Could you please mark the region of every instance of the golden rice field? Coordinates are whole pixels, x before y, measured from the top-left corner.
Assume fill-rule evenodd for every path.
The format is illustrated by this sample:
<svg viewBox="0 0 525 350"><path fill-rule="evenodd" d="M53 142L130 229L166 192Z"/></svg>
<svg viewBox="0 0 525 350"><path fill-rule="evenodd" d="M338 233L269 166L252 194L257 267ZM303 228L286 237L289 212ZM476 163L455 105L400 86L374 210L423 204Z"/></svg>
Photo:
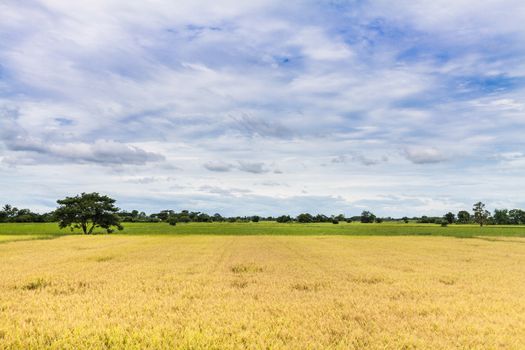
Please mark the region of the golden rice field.
<svg viewBox="0 0 525 350"><path fill-rule="evenodd" d="M99 236L66 236L54 239L0 243L0 349L7 349L304 349L525 349L525 238L463 239L441 237L269 236Z"/></svg>

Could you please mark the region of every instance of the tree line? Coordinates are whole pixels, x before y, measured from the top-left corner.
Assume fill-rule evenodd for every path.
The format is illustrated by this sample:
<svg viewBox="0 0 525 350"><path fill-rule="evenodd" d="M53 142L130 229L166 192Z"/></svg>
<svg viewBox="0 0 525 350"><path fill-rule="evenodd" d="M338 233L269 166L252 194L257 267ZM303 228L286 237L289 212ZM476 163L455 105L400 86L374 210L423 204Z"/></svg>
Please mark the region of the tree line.
<svg viewBox="0 0 525 350"><path fill-rule="evenodd" d="M239 216L225 217L218 213L211 215L205 213L185 210L178 212L171 210L163 210L157 213L147 214L141 210L123 211L116 207L114 199L97 193L83 193L74 197L68 197L57 201L58 207L55 211L42 214L36 213L28 209L19 209L8 204L0 210L0 223L58 222L61 228L81 229L86 234L93 232L95 228L100 227L110 232L114 229L122 229L121 222L164 222L174 225L178 223L203 222L246 222L275 221L281 223L329 223L338 224L342 222L380 223L385 222L399 222L432 223L444 226L451 224L471 224L475 223L481 226L488 225L520 225L525 224L525 211L518 209L495 209L493 213L487 211L484 203L480 202L474 204L471 212L464 210L455 213L449 212L439 217L430 217L426 216L407 218L378 217L370 211L364 211L359 215L348 217L342 214L328 216L323 214L302 213L294 217L289 215L274 216Z"/></svg>

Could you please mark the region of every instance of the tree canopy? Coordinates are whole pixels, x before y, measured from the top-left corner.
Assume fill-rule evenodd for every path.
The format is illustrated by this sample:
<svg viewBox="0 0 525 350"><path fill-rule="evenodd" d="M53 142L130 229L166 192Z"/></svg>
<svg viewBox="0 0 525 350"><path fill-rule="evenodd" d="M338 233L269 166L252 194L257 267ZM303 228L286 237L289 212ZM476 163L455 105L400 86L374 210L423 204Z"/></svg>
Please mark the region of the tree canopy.
<svg viewBox="0 0 525 350"><path fill-rule="evenodd" d="M376 220L376 216L372 213L369 211L362 211L360 219L361 223L372 223Z"/></svg>
<svg viewBox="0 0 525 350"><path fill-rule="evenodd" d="M475 222L482 226L487 222L490 216L490 212L485 209L485 204L481 202L477 202L479 203L474 204L473 210L474 214L474 218Z"/></svg>
<svg viewBox="0 0 525 350"><path fill-rule="evenodd" d="M95 228L99 227L104 229L109 233L113 232L113 226L120 230L124 229L120 223L120 218L116 213L120 210L114 204L116 201L110 197L96 193L83 193L74 197L67 197L56 202L60 205L55 211L55 215L59 222L59 227L62 228L70 227L72 230L76 228L82 229L84 234L92 234Z"/></svg>

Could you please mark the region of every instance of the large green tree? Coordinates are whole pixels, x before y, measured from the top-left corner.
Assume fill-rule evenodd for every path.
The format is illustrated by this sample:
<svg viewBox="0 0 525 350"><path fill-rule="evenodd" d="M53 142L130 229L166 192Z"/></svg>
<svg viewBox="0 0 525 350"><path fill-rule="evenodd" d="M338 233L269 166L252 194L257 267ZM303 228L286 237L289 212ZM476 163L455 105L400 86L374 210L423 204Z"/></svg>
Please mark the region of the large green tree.
<svg viewBox="0 0 525 350"><path fill-rule="evenodd" d="M299 223L309 223L313 222L313 218L311 214L307 213L301 213L303 214L299 214L296 219Z"/></svg>
<svg viewBox="0 0 525 350"><path fill-rule="evenodd" d="M451 213L453 212L448 212L448 213L444 215L444 220L449 224L453 224L456 220L455 214Z"/></svg>
<svg viewBox="0 0 525 350"><path fill-rule="evenodd" d="M496 209L495 208L493 217L495 225L505 225L509 223L509 219L508 210L506 209Z"/></svg>
<svg viewBox="0 0 525 350"><path fill-rule="evenodd" d="M464 210L458 212L457 217L458 222L462 224L467 224L470 222L471 216L469 212Z"/></svg>
<svg viewBox="0 0 525 350"><path fill-rule="evenodd" d="M479 203L474 204L473 209L474 217L474 221L480 225L481 226L482 226L487 222L490 217L490 212L485 209L485 204L481 202L477 202Z"/></svg>
<svg viewBox="0 0 525 350"><path fill-rule="evenodd" d="M55 212L56 217L59 221L59 227L62 228L70 227L72 230L76 228L82 229L84 234L92 234L95 228L99 227L104 229L109 233L113 232L113 226L120 230L124 229L120 223L120 218L116 213L120 210L115 205L115 200L107 196L96 193L83 193L74 197L67 197L56 202L60 205Z"/></svg>
<svg viewBox="0 0 525 350"><path fill-rule="evenodd" d="M524 211L520 209L513 209L508 212L509 222L509 223L518 225L519 224L525 224L525 211Z"/></svg>

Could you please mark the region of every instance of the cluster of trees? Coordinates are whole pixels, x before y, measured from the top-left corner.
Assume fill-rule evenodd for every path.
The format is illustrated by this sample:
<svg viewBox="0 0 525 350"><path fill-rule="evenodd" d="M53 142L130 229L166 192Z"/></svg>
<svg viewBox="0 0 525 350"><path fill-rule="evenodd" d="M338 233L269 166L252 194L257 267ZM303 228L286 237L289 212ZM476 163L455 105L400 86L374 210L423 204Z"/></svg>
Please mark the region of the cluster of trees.
<svg viewBox="0 0 525 350"><path fill-rule="evenodd" d="M405 217L398 219L378 217L369 211L363 211L360 216L346 217L342 214L329 216L321 214L314 215L307 213L300 214L296 217L285 215L274 217L247 216L243 217L224 217L218 213L211 215L199 212L165 210L148 215L146 213L135 210L131 211L121 211L115 205L116 200L96 193L83 193L74 197L68 197L57 201L59 207L53 212L42 214L34 213L27 209L19 209L10 205L5 205L0 212L0 222L47 222L58 221L60 228L82 229L85 234L90 234L97 228L103 228L109 233L115 229L122 230L121 222L166 222L172 225L179 223L200 222L245 222L276 221L282 223L296 222L301 223L333 223L358 221L362 223L380 223L384 221L403 221L407 223L412 220L421 223L435 223L444 226L451 224L463 224L476 223L480 225L504 225L509 224L516 225L525 224L525 211L518 209L496 209L493 214L488 211L484 203L480 202L473 205L472 213L464 210L460 211L456 214L449 212L442 217L430 217L424 216L411 218Z"/></svg>
<svg viewBox="0 0 525 350"><path fill-rule="evenodd" d="M307 213L303 213L294 218L287 215L278 217L274 219L272 218L270 219L280 222L287 222L310 223L332 223L337 224L340 222L345 222L350 223L355 221L359 221L363 223L372 223L374 222L379 223L383 222L383 218L378 217L369 211L363 211L360 216L345 217L343 214L328 216L321 214L314 215ZM390 220L394 219L388 218Z"/></svg>
<svg viewBox="0 0 525 350"><path fill-rule="evenodd" d="M225 217L218 213L211 215L200 212L195 212L184 210L180 212L176 212L172 210L165 210L148 215L143 212L134 211L130 212L123 211L118 213L123 222L163 222L178 223L201 222L248 222L271 221L276 221L280 223L298 222L299 223L333 223L359 221L365 223L382 222L383 218L376 217L372 212L364 211L361 216L345 217L343 214L328 216L321 214L314 215L307 213L302 213L295 217L288 215L284 215L276 217L270 216L266 217L256 216L241 216Z"/></svg>
<svg viewBox="0 0 525 350"><path fill-rule="evenodd" d="M449 212L442 217L444 218L432 218L434 223L457 224L469 224L476 223L481 226L486 225L520 225L525 224L525 211L520 209L495 209L492 215L486 208L486 204L479 202L473 205L472 214L464 210L460 211L456 214Z"/></svg>
<svg viewBox="0 0 525 350"><path fill-rule="evenodd" d="M163 210L157 213L147 215L143 212L139 212L136 210L130 211L132 212L122 211L117 214L122 218L122 222L178 222L182 223L197 222L257 222L261 220L267 220L270 218L265 218L258 216L249 216L225 217L218 213L211 215L201 212L194 212L186 210L182 210L181 212L176 212L173 210Z"/></svg>
<svg viewBox="0 0 525 350"><path fill-rule="evenodd" d="M96 193L83 193L74 197L67 197L56 202L60 205L55 211L43 214L35 213L28 209L19 209L8 204L3 206L0 212L0 223L47 222L58 222L60 228L82 229L85 234L91 234L97 228L103 228L109 233L114 231L114 229L122 230L121 217L118 215L119 209L114 205L116 201L108 196L103 196Z"/></svg>
<svg viewBox="0 0 525 350"><path fill-rule="evenodd" d="M51 222L56 220L52 213L41 214L33 212L29 209L19 209L8 204L5 204L0 211L0 222L4 223L15 222L21 223L26 222Z"/></svg>

